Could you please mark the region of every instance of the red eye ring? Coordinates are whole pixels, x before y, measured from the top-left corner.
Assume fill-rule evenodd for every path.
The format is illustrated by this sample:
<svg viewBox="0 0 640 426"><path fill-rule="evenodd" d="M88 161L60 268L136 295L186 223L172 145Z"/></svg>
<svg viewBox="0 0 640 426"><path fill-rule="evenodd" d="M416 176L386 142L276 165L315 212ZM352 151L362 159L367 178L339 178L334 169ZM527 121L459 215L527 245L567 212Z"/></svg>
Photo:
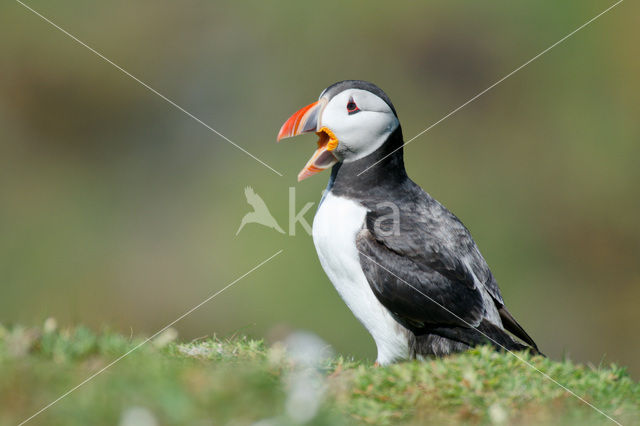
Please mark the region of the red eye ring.
<svg viewBox="0 0 640 426"><path fill-rule="evenodd" d="M354 98L350 98L346 106L348 114L353 114L359 112L360 110L353 99Z"/></svg>

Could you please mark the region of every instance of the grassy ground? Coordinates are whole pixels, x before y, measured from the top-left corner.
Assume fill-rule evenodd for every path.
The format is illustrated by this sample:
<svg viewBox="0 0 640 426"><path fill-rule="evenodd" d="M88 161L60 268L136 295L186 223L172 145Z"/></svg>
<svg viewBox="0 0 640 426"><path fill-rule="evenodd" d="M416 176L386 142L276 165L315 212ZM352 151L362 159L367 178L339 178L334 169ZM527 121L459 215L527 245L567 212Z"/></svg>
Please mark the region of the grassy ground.
<svg viewBox="0 0 640 426"><path fill-rule="evenodd" d="M210 338L188 343L174 343L169 333L140 348L30 421L34 425L83 425L224 424L243 425L257 422L261 425L288 424L311 417L310 424L480 423L561 424L608 424L609 420L509 354L497 353L487 348L480 348L461 355L424 362L410 362L379 368L367 363L336 357L325 360L314 366L293 362L282 345L267 346L261 341L239 338L228 340ZM0 327L0 425L17 424L143 340L105 331L96 334L85 327L57 331L50 322L43 328ZM520 354L526 360L624 424L632 424L640 419L640 385L629 378L624 369L614 365L595 368Z"/></svg>

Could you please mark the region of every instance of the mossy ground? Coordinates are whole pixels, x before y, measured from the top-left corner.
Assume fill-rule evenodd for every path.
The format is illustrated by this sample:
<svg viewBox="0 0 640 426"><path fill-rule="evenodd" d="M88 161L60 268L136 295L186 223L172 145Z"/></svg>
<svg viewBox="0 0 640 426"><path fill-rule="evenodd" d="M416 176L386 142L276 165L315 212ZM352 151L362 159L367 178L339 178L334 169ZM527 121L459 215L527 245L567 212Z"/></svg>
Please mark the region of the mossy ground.
<svg viewBox="0 0 640 426"><path fill-rule="evenodd" d="M147 419L147 424L254 424L294 424L285 410L293 372L298 370L281 345L268 346L261 341L238 337L232 339L209 338L187 343L153 341L144 345L31 420L28 424L57 425L102 425L126 424L126 419ZM386 424L457 423L488 424L494 423L523 424L607 424L612 422L513 356L482 347L463 354L421 362L409 362L383 367L340 357L328 359L314 370L325 396L310 424ZM105 330L97 334L84 327L63 330L15 327L0 327L0 425L18 424L142 341ZM614 365L598 368L574 364L567 360L559 362L521 352L520 356L623 424L637 423L640 418L640 386L627 375L624 369Z"/></svg>

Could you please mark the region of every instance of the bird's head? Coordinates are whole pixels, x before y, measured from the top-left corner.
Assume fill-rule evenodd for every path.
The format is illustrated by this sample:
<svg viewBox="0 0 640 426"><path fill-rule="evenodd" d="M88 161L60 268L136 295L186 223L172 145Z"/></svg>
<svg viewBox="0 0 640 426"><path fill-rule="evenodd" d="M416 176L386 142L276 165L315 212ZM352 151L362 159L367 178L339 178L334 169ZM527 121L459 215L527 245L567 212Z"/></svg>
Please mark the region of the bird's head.
<svg viewBox="0 0 640 426"><path fill-rule="evenodd" d="M299 110L288 119L281 128L277 138L278 141L304 133L315 132L319 137L317 149L298 176L298 182L339 162L351 162L367 156L380 148L400 124L393 106L387 95L373 83L357 80L347 80L334 84L323 91L317 101Z"/></svg>

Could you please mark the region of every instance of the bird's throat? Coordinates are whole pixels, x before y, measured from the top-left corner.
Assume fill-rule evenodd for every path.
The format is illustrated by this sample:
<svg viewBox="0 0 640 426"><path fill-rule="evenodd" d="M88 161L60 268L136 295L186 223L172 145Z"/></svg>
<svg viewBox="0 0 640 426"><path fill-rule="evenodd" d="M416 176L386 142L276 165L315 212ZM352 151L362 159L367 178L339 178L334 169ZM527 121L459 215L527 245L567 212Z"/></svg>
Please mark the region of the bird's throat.
<svg viewBox="0 0 640 426"><path fill-rule="evenodd" d="M392 188L403 183L408 178L405 170L403 158L403 140L401 127L399 125L380 148L367 156L352 162L340 162L333 166L328 189L337 195L355 196L362 195L375 188L382 187Z"/></svg>

